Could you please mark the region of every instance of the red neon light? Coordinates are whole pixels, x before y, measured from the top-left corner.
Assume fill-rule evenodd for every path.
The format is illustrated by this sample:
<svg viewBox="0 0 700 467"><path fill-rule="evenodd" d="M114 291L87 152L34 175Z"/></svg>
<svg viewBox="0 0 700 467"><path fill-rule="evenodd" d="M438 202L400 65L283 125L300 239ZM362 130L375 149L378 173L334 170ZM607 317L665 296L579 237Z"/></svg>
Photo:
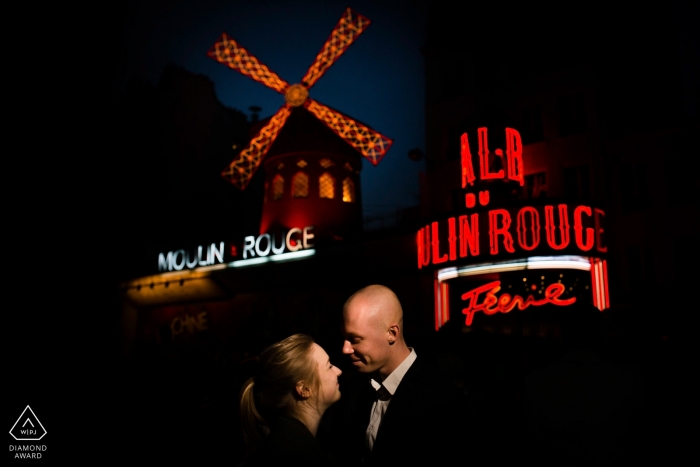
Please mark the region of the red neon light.
<svg viewBox="0 0 700 467"><path fill-rule="evenodd" d="M524 249L529 251L532 250L538 246L540 241L540 232L539 213L532 207L525 207L518 212L517 221L518 243ZM527 241L526 214L530 213L530 229L532 241L532 244L528 244Z"/></svg>
<svg viewBox="0 0 700 467"><path fill-rule="evenodd" d="M350 144L374 165L378 164L393 143L391 139L384 136L357 121L308 98L308 90L344 52L370 24L369 20L348 7L300 83L291 86L268 68L235 41L224 33L206 54L221 63L285 95L286 102L251 142L223 172L222 176L238 187L244 190L291 113L291 108L303 105L330 129Z"/></svg>
<svg viewBox="0 0 700 467"><path fill-rule="evenodd" d="M440 308L439 303L440 299L439 294L439 281L436 279L434 279L434 298L435 296L434 305L435 327L435 331L439 330L441 325L440 320L440 314L439 312Z"/></svg>
<svg viewBox="0 0 700 467"><path fill-rule="evenodd" d="M598 309L602 311L610 307L609 298L609 293L607 267L607 261L596 258L591 258L591 277L592 287L593 303Z"/></svg>
<svg viewBox="0 0 700 467"><path fill-rule="evenodd" d="M545 206L545 227L547 235L547 241L550 247L559 250L568 246L570 240L569 233L569 225L568 220L567 205L563 204L558 205L559 213L559 228L561 239L561 241L558 245L556 242L554 221L553 206Z"/></svg>
<svg viewBox="0 0 700 467"><path fill-rule="evenodd" d="M433 264L438 264L447 261L448 257L447 252L443 256L439 256L439 247L438 226L438 222L432 222L432 252Z"/></svg>
<svg viewBox="0 0 700 467"><path fill-rule="evenodd" d="M578 206L574 211L574 226L576 243L579 248L584 251L588 251L593 247L594 241L594 228L586 228L586 242L583 241L582 213L584 213L590 217L592 213L591 208L586 206Z"/></svg>
<svg viewBox="0 0 700 467"><path fill-rule="evenodd" d="M522 311L529 306L541 306L549 303L559 306L568 306L576 301L575 296L569 299L561 300L558 298L565 292L565 285L558 283L550 284L545 291L545 297L540 300L536 300L531 294L525 299L518 295L512 296L509 294L504 294L499 297L495 295L500 289L501 281L494 281L465 293L461 296L462 300L470 300L465 308L461 312L466 315L465 323L468 327L472 324L474 313L480 311L487 315L492 315L498 312L504 313L508 313L513 310L516 306ZM481 293L485 293L485 299L480 303L478 303L479 297Z"/></svg>
<svg viewBox="0 0 700 467"><path fill-rule="evenodd" d="M471 208L475 206L476 202L476 198L474 194L472 193L467 193L465 197L465 203L467 208Z"/></svg>
<svg viewBox="0 0 700 467"><path fill-rule="evenodd" d="M602 306L599 299L598 295L597 272L596 273L597 266L597 262L595 258L590 258L591 270L591 279L592 291L593 305L602 311Z"/></svg>
<svg viewBox="0 0 700 467"><path fill-rule="evenodd" d="M522 142L519 132L511 128L506 128L506 150L508 166L508 178L519 182L522 187L524 184L524 172L522 156Z"/></svg>
<svg viewBox="0 0 700 467"><path fill-rule="evenodd" d="M467 133L463 133L461 137L461 154L462 176L462 188L466 188L467 184L473 185L475 178L474 172L472 164L472 157L469 146Z"/></svg>
<svg viewBox="0 0 700 467"><path fill-rule="evenodd" d="M352 146L358 151L369 161L375 166L380 162L393 143L393 140L373 130L367 126L341 113L310 98L304 102L304 107L312 113L330 129Z"/></svg>
<svg viewBox="0 0 700 467"><path fill-rule="evenodd" d="M416 237L417 251L418 252L417 256L418 268L421 269L423 265L422 260L424 252L423 251L423 244L422 246L424 234L423 228L421 228L417 233Z"/></svg>
<svg viewBox="0 0 700 467"><path fill-rule="evenodd" d="M442 306L442 315L441 324L445 324L449 319L449 303L448 282L443 282L439 285L441 285L442 298L441 302Z"/></svg>
<svg viewBox="0 0 700 467"><path fill-rule="evenodd" d="M449 247L449 259L452 261L457 259L456 248L456 233L455 218L453 217L448 219L449 233L448 241Z"/></svg>
<svg viewBox="0 0 700 467"><path fill-rule="evenodd" d="M449 286L447 282L440 282L437 278L434 281L434 303L435 307L434 311L435 315L435 329L436 331L449 320L450 316L449 309Z"/></svg>
<svg viewBox="0 0 700 467"><path fill-rule="evenodd" d="M511 218L509 212L504 209L498 209L489 211L489 224L490 246L490 253L494 255L498 254L498 234L503 235L503 243L506 250L510 253L514 253L515 251L513 247L513 240L511 234L507 231L511 223ZM499 215L503 217L503 225L500 227L497 226L498 222L498 217Z"/></svg>
<svg viewBox="0 0 700 467"><path fill-rule="evenodd" d="M489 155L488 145L487 128L483 127L478 129L478 135L479 149L478 153L480 158L480 174L482 180L493 179L500 179L504 178L504 171L502 169L495 173L489 172L488 161L488 153Z"/></svg>
<svg viewBox="0 0 700 467"><path fill-rule="evenodd" d="M606 260L602 260L602 275L604 291L605 301L605 307L608 308L610 307L609 292L608 281L607 262Z"/></svg>
<svg viewBox="0 0 700 467"><path fill-rule="evenodd" d="M427 265L454 261L469 256L477 257L480 253L480 229L484 229L484 235L489 235L490 255L521 252L540 252L544 254L557 252L565 249L585 253L595 250L607 251L607 247L598 248L597 242L602 241L604 212L585 205L573 206L560 204L556 206L524 206L518 209L494 209L487 212L467 214L433 222L419 229L417 237L417 247L419 269ZM442 248L438 233L443 228ZM574 241L571 241L571 226L574 227ZM542 231L543 226L546 231L546 243ZM591 226L597 218L598 223L596 227ZM479 192L481 198L487 192ZM481 224L478 220L483 215Z"/></svg>
<svg viewBox="0 0 700 467"><path fill-rule="evenodd" d="M601 227L602 222L600 218L605 216L604 211L598 208L594 208L594 220L596 236L596 249L599 251L604 253L607 252L607 246L604 247L602 244L602 240L601 235L605 230Z"/></svg>
<svg viewBox="0 0 700 467"><path fill-rule="evenodd" d="M488 190L484 190L479 192L479 202L482 206L486 206L489 203L490 199L490 193Z"/></svg>
<svg viewBox="0 0 700 467"><path fill-rule="evenodd" d="M347 7L345 12L333 30L304 77L301 81L309 88L325 73L326 69L331 66L369 25L371 20Z"/></svg>
<svg viewBox="0 0 700 467"><path fill-rule="evenodd" d="M464 215L459 217L459 227L460 251L459 253L461 258L468 256L467 251L467 245L472 256L479 256L479 231L478 214L475 213L470 215L471 222L471 226L468 216Z"/></svg>
<svg viewBox="0 0 700 467"><path fill-rule="evenodd" d="M524 165L522 155L522 142L520 134L517 130L510 128L506 128L506 151L505 151L507 162L502 166L507 167L508 179L518 182L523 187L525 183L524 178ZM486 127L478 128L478 150L480 166L480 180L501 179L505 179L504 169L501 169L496 172L491 172L489 165L488 131ZM462 188L466 188L469 185L473 185L475 177L467 133L463 133L460 139L462 171L461 169ZM504 151L499 148L494 151L497 157L504 158Z"/></svg>
<svg viewBox="0 0 700 467"><path fill-rule="evenodd" d="M430 264L430 229L426 226L425 228L421 228L418 232L417 236L418 252L418 265L419 269Z"/></svg>
<svg viewBox="0 0 700 467"><path fill-rule="evenodd" d="M599 297L600 295L601 308L604 309L608 306L605 301L605 289L604 276L602 264L602 261L599 260L597 266L598 289Z"/></svg>

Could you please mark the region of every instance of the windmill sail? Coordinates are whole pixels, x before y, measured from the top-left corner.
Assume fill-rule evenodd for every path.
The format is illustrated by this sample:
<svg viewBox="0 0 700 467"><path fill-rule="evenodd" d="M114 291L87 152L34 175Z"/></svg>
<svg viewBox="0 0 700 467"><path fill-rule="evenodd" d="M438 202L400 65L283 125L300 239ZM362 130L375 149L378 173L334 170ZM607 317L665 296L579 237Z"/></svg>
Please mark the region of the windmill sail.
<svg viewBox="0 0 700 467"><path fill-rule="evenodd" d="M308 97L308 90L345 51L370 24L369 19L347 8L304 77L301 83L290 85L267 67L224 32L207 53L208 56L229 67L284 95L286 102L222 173L223 177L242 190L246 187L281 130L294 107L302 106L353 147L376 166L391 146L393 141L359 122Z"/></svg>

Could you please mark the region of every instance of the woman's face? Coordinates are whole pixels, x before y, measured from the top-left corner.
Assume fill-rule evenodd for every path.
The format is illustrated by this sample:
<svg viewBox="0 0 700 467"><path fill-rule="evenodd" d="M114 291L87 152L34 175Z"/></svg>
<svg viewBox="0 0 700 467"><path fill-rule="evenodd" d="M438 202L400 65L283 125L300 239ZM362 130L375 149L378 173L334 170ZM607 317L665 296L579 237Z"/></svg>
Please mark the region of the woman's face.
<svg viewBox="0 0 700 467"><path fill-rule="evenodd" d="M339 400L341 395L339 388L338 377L342 373L340 369L331 364L329 357L325 350L319 345L314 343L313 352L313 357L318 367L319 381L319 395L318 402L326 408Z"/></svg>

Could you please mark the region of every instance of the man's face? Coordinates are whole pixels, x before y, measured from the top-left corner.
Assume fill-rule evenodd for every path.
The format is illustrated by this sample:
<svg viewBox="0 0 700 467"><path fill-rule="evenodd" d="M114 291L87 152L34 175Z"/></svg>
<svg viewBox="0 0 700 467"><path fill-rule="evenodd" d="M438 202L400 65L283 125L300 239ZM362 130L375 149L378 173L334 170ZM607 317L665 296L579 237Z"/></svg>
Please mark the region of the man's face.
<svg viewBox="0 0 700 467"><path fill-rule="evenodd" d="M361 300L354 300L345 308L343 315L343 330L344 340L342 352L349 357L353 365L360 373L371 373L379 370L388 362L390 349L387 331L374 320L367 319L366 306Z"/></svg>

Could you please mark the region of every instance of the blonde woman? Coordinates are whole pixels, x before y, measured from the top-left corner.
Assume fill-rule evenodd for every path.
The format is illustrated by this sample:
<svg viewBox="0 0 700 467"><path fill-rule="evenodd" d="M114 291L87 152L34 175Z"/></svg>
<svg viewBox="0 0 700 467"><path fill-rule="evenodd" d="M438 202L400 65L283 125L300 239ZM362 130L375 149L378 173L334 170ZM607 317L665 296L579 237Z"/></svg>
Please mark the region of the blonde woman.
<svg viewBox="0 0 700 467"><path fill-rule="evenodd" d="M314 466L332 466L336 464L318 443L316 436L322 416L329 407L340 399L338 378L342 371L331 364L328 354L309 335L295 334L266 348L260 355L258 373L242 386L240 401L241 419L244 437L250 451L242 465L251 466L273 465L286 466L295 465Z"/></svg>

